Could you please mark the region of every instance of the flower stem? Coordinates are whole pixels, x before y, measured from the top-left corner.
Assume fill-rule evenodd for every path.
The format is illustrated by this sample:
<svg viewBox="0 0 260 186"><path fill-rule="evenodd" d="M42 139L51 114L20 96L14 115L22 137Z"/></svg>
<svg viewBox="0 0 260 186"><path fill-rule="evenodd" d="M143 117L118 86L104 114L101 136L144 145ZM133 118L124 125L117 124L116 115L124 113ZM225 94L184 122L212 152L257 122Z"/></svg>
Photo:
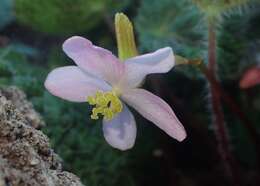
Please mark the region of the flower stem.
<svg viewBox="0 0 260 186"><path fill-rule="evenodd" d="M216 35L215 28L214 24L209 22L208 31L208 67L209 71L213 74L215 74L216 64Z"/></svg>
<svg viewBox="0 0 260 186"><path fill-rule="evenodd" d="M224 115L222 111L221 102L221 96L216 87L216 86L209 81L210 85L211 99L213 112L215 119L215 130L214 130L218 143L218 149L223 162L225 166L226 171L230 178L232 179L233 185L237 186L240 185L238 167L232 154L230 148L228 133L226 125L224 119ZM208 70L211 75L215 78L216 64L216 39L215 24L211 22L209 22L208 33Z"/></svg>
<svg viewBox="0 0 260 186"><path fill-rule="evenodd" d="M257 171L259 171L260 169L260 159L259 161L260 153L260 138L257 132L255 131L257 131L254 126L246 116L240 109L239 106L231 96L227 94L223 88L222 89L221 85L214 76L210 73L208 69L203 62L202 64L196 65L202 73L203 73L210 84L216 88L216 90L220 95L222 99L233 114L236 115L241 122L241 123L247 130L250 138L253 144L254 144L255 150L257 157L256 162L257 160ZM257 183L260 182L260 181L258 178L256 181Z"/></svg>

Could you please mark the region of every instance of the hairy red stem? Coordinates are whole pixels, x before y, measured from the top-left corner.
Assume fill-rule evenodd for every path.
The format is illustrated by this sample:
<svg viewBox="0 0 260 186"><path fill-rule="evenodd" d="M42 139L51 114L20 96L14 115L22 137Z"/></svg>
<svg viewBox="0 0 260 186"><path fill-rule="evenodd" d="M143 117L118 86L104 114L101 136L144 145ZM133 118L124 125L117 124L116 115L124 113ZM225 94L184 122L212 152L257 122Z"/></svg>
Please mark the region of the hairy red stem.
<svg viewBox="0 0 260 186"><path fill-rule="evenodd" d="M257 153L257 160L258 168L260 168L260 163L259 159L260 155L260 139L256 129L255 129L253 125L250 121L240 109L239 106L232 97L227 94L223 89L220 84L217 80L209 71L202 62L201 65L199 67L201 71L205 76L210 83L210 84L214 86L220 95L222 99L226 104L226 105L230 110L232 113L236 115L241 122L242 125L247 129L249 136L251 140L254 144L255 148L255 152Z"/></svg>
<svg viewBox="0 0 260 186"><path fill-rule="evenodd" d="M221 96L216 87L211 81L209 81L210 85L211 99L212 103L212 107L215 118L214 125L215 123L215 133L218 143L218 149L221 157L225 166L225 168L228 174L232 180L234 186L239 186L240 184L239 178L238 167L233 156L231 152L230 147L227 129L226 126L224 119L224 115L222 111L221 102ZM208 62L209 62L208 66L208 70L211 75L215 78L216 60L216 36L214 24L209 23L208 34Z"/></svg>

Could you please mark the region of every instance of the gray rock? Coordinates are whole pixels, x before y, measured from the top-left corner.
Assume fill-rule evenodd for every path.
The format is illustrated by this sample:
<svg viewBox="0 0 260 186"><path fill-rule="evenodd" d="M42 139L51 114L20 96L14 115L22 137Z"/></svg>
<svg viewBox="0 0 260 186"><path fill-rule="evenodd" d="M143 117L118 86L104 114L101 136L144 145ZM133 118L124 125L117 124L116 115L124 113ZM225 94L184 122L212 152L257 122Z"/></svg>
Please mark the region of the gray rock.
<svg viewBox="0 0 260 186"><path fill-rule="evenodd" d="M16 88L12 87L10 88L0 89L0 186L83 186L78 177L68 172L62 170L61 160L58 155L54 153L50 146L48 137L39 130L35 129L44 125L44 124L38 113L34 111L32 106L26 99L25 94Z"/></svg>
<svg viewBox="0 0 260 186"><path fill-rule="evenodd" d="M33 108L32 104L26 99L26 95L19 89L17 87L11 86L12 87L8 87L0 89L0 94L7 98L6 99L10 100L15 107L23 116L28 122L28 124L34 128L39 129L44 126L45 126L45 124L41 117Z"/></svg>

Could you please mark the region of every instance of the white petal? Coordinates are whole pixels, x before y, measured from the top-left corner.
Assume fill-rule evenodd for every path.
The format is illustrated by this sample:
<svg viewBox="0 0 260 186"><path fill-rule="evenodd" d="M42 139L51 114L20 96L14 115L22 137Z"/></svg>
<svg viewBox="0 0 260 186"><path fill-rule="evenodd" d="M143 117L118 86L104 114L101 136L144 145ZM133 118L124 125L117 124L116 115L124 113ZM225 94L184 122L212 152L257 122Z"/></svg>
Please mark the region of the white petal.
<svg viewBox="0 0 260 186"><path fill-rule="evenodd" d="M86 102L88 96L94 95L98 90L103 91L107 91L111 90L111 87L104 81L91 76L86 73L84 73L81 69L76 66L65 66L67 67L63 67L57 68L50 72L45 82L45 86L48 91L54 95L63 99L76 102Z"/></svg>
<svg viewBox="0 0 260 186"><path fill-rule="evenodd" d="M136 123L133 115L129 110L125 104L123 110L123 111L110 121L103 120L103 128L104 136L106 140L109 144L115 148L122 150L126 150L132 148L134 145L136 137Z"/></svg>
<svg viewBox="0 0 260 186"><path fill-rule="evenodd" d="M77 36L73 36L65 41L63 45L63 49L66 54L82 69L88 73L105 80L113 84L121 77L124 72L124 65L109 51L100 47L95 46L88 40L82 37Z"/></svg>
<svg viewBox="0 0 260 186"><path fill-rule="evenodd" d="M143 89L132 89L122 95L122 98L131 106L135 109L144 117L155 124L169 135L174 138L180 141L184 140L186 137L186 133L184 128L178 119L175 115L173 111L167 103L157 96Z"/></svg>
<svg viewBox="0 0 260 186"><path fill-rule="evenodd" d="M126 75L125 79L123 83L128 85L125 86L132 87L137 87L144 79L146 75L154 73L165 73L169 71L169 70L173 68L175 61L174 62L174 57L172 49L170 47L166 47L155 51L155 52L131 58L125 61L125 65Z"/></svg>

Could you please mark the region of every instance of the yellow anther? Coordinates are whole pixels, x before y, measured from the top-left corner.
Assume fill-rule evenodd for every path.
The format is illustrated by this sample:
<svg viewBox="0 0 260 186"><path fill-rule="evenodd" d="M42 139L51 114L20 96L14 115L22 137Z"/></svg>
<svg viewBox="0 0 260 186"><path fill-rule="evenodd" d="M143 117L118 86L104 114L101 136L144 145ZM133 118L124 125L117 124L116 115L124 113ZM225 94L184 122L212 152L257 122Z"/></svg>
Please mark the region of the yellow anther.
<svg viewBox="0 0 260 186"><path fill-rule="evenodd" d="M105 108L104 111L104 118L107 120L111 120L113 118L114 114L111 109L107 108Z"/></svg>
<svg viewBox="0 0 260 186"><path fill-rule="evenodd" d="M102 92L98 91L95 96L90 96L87 98L87 102L91 105L95 105L95 106L92 111L91 118L91 119L95 119L95 120L99 118L99 114L104 116L104 119L107 120L111 120L117 114L121 112L123 107L121 102L116 93L112 91L110 92Z"/></svg>
<svg viewBox="0 0 260 186"><path fill-rule="evenodd" d="M96 102L94 97L89 96L87 99L87 102L91 105L95 105Z"/></svg>
<svg viewBox="0 0 260 186"><path fill-rule="evenodd" d="M96 98L96 104L99 105L103 105L101 106L106 105L107 105L108 101L104 96L100 97L102 96Z"/></svg>

